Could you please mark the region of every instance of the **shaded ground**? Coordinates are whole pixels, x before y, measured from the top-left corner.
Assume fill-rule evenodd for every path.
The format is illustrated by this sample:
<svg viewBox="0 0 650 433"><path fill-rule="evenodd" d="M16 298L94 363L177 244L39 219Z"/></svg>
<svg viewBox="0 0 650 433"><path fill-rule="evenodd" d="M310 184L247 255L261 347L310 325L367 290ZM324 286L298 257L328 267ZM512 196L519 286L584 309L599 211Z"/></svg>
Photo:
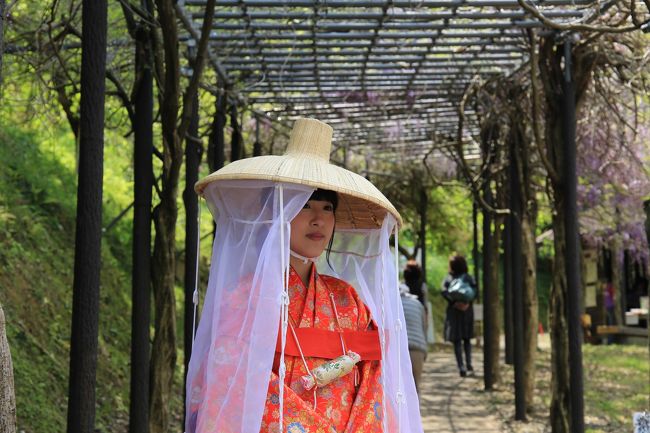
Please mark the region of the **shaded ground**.
<svg viewBox="0 0 650 433"><path fill-rule="evenodd" d="M512 366L501 364L502 380L491 393L483 392L482 360L482 349L473 345L473 363L477 373L475 377L460 378L456 369L451 345L437 345L435 351L429 353L424 369L421 402L421 410L425 433L466 433L473 432L502 433L550 433L548 418L548 409L550 401L550 342L545 334L540 339L537 362L536 385L533 411L529 413L527 422L514 421L514 383ZM587 433L616 433L632 431L632 413L650 409L650 363L647 346L600 346L584 345L583 349L585 402L585 425Z"/></svg>
<svg viewBox="0 0 650 433"><path fill-rule="evenodd" d="M493 433L507 432L501 422L490 407L490 403L482 389L483 384L482 375L482 354L480 350L474 350L473 364L477 374L473 377L461 378L458 373L451 348L442 346L428 355L423 374L423 378L421 402L421 411L425 433L468 433L472 432Z"/></svg>
<svg viewBox="0 0 650 433"><path fill-rule="evenodd" d="M585 433L616 433L633 431L632 421L633 413L650 410L650 361L647 347L628 345L597 346L586 344L583 348L583 360ZM534 406L527 423L514 422L514 387L513 366L502 365L502 382L489 396L492 406L511 431L519 433L551 433L548 419L551 394L550 343L547 334L540 338L536 368L536 390L534 398Z"/></svg>

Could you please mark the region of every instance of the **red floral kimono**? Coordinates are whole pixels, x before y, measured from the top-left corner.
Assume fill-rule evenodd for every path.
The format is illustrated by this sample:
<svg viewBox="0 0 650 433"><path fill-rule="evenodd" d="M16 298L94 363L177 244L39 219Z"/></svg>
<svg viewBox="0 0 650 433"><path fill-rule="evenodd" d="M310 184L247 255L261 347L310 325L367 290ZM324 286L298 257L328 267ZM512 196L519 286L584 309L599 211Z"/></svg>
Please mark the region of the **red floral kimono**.
<svg viewBox="0 0 650 433"><path fill-rule="evenodd" d="M296 346L292 331L287 332L287 348L285 352L286 373L284 387L284 407L283 432L296 433L323 433L382 432L382 397L380 355L366 356L361 349L361 360L358 364L358 389L355 385L355 371L350 373L321 388L316 388L316 406L314 410L314 390L305 390L300 379L308 373L298 352L289 350L289 346ZM289 279L289 324L296 329L309 332L305 334L296 333L310 370L342 354L343 350L339 341L341 333L349 349L357 351L354 346L355 337L359 337L357 347L371 347L376 353L380 352L376 330L376 326L370 316L369 310L360 299L352 286L336 278L318 274L313 265L308 288L292 268ZM262 433L279 431L279 397L278 380L279 349L276 353L261 426ZM335 346L340 353L325 357L309 356L309 353L318 353L321 346L327 346L327 340ZM327 334L331 338L315 339L313 335ZM336 315L332 304L333 299L336 309Z"/></svg>

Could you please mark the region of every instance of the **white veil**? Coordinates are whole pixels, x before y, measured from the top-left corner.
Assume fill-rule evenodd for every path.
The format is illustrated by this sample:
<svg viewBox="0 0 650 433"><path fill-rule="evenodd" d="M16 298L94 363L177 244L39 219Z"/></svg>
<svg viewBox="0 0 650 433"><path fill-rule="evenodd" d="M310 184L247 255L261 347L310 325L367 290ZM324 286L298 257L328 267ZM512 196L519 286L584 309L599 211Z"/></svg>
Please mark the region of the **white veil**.
<svg viewBox="0 0 650 433"><path fill-rule="evenodd" d="M405 321L399 291L398 266L389 244L391 235L397 227L396 220L388 213L380 229L372 230L337 230L335 234L329 264L323 254L318 262L319 273L333 275L351 284L357 291L370 310L379 327L382 350L382 384L384 391L384 431L392 433L396 431L403 433L421 433L422 429L418 398L412 374Z"/></svg>
<svg viewBox="0 0 650 433"><path fill-rule="evenodd" d="M281 319L285 314L287 280L282 277L289 264L289 223L308 200L315 188L301 185L254 180L228 180L209 184L203 192L217 225L213 248L208 287L194 344L187 377L186 433L259 433ZM389 238L396 225L395 219L388 213L381 228L374 230L336 231L330 261L335 272L325 262L318 265L319 273L335 275L353 285L369 308L380 329L382 344L382 381L384 388L385 431L389 432L388 426L401 426L399 432L422 432L418 403L410 367L404 319L398 290L397 267L389 247Z"/></svg>

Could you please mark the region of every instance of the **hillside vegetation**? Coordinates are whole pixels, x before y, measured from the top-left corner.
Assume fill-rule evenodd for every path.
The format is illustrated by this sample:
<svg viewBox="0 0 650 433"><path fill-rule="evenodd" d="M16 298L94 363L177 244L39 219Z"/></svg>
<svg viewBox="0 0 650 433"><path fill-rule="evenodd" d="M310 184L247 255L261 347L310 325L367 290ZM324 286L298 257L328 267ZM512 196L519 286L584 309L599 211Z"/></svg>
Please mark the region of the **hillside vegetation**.
<svg viewBox="0 0 650 433"><path fill-rule="evenodd" d="M49 151L49 143L41 137L5 127L0 132L0 160L4 161L0 175L0 301L5 309L8 336L14 364L18 429L27 432L64 432L67 414L67 397L73 273L76 190L76 178L74 167L74 155L59 151L65 146L57 146L58 152ZM130 246L121 238L130 225L124 221L105 234L102 246L101 298L97 386L97 427L102 431L124 431L128 410L130 331L130 265L127 259ZM104 202L118 205L119 200L107 191ZM116 214L107 204L105 221Z"/></svg>

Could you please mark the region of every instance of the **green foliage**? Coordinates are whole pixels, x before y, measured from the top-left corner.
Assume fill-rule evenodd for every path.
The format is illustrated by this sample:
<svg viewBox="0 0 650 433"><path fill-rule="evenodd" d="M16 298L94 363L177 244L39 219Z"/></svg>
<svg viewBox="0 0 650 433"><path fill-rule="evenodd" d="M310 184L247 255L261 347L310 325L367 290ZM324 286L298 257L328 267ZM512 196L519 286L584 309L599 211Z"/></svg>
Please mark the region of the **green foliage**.
<svg viewBox="0 0 650 433"><path fill-rule="evenodd" d="M72 293L72 275L74 251L74 225L76 196L74 156L70 157L71 140L61 131L56 139L49 139L41 130L39 134L29 134L13 128L4 128L0 133L0 158L4 163L4 169L0 171L0 256L0 295L7 318L7 332L14 362L18 425L24 432L64 431L66 418ZM97 383L97 427L106 431L122 431L126 417L128 397L128 373L130 338L130 266L113 255L112 248L125 248L118 237L106 236L102 251L100 326ZM109 190L104 196L116 203L121 202Z"/></svg>
<svg viewBox="0 0 650 433"><path fill-rule="evenodd" d="M431 303L432 307L431 313L433 317L436 336L436 341L441 341L443 337L443 327L447 302L441 295L442 287L442 282L448 271L448 255L444 254L429 254L427 257L427 276L428 298Z"/></svg>

